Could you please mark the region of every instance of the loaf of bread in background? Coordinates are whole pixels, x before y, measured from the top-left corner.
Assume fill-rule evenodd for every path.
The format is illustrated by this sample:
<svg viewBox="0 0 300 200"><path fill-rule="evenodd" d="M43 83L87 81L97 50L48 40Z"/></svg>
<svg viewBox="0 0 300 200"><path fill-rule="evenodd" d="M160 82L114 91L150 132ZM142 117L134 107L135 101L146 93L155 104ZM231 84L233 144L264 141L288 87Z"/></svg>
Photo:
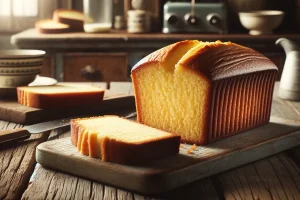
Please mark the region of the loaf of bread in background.
<svg viewBox="0 0 300 200"><path fill-rule="evenodd" d="M18 102L23 105L30 107L45 109L58 108L68 107L83 106L87 105L92 106L101 103L103 99L104 95L104 89L86 85L87 86L79 86L68 84L61 83L56 85L50 86L26 86L17 88L17 94Z"/></svg>
<svg viewBox="0 0 300 200"><path fill-rule="evenodd" d="M85 118L71 120L71 138L73 145L77 146L79 152L94 158L99 158L103 161L125 164L135 164L142 163L161 158L178 154L180 142L180 136L166 132L153 128L116 116L105 116L101 117Z"/></svg>
<svg viewBox="0 0 300 200"><path fill-rule="evenodd" d="M54 11L53 16L53 20L60 23L66 24L70 26L71 31L81 31L85 30L83 29L85 17L85 15L81 12L74 10L60 9L58 9Z"/></svg>
<svg viewBox="0 0 300 200"><path fill-rule="evenodd" d="M61 23L54 21L51 19L46 19L44 20L40 20L35 23L35 28L41 33L49 34L58 33L63 33L70 32L71 30L69 25Z"/></svg>
<svg viewBox="0 0 300 200"><path fill-rule="evenodd" d="M218 140L267 123L269 122L271 107L273 89L277 74L277 66L263 55L252 49L229 42L222 43L221 41L211 42L187 41L182 41L160 49L144 58L133 67L131 74L135 93L137 113L137 119L140 123L166 131L178 133L181 137L183 142L202 145Z"/></svg>

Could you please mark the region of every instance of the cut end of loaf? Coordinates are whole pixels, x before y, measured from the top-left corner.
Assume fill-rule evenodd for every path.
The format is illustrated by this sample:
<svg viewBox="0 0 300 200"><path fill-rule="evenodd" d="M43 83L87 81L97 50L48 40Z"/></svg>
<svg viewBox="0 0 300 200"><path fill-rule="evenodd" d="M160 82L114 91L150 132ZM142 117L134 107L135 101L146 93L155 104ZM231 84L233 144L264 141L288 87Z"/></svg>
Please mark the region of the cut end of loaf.
<svg viewBox="0 0 300 200"><path fill-rule="evenodd" d="M209 98L210 82L206 77L199 73L195 73L190 69L180 63L187 53L188 55L202 44L197 41L185 41L164 50L159 54L165 58L160 62L154 62L144 67L137 68L132 74L132 78L134 83L138 117L138 121L153 127L172 132L179 133L182 137L182 142L202 144L206 143L207 138L204 134L199 137L199 133L205 133L207 129L207 122L209 102ZM195 142L194 137L200 138ZM189 89L186 88L189 84Z"/></svg>
<svg viewBox="0 0 300 200"><path fill-rule="evenodd" d="M168 156L175 155L179 152L180 136L149 127L135 122L115 116L105 116L99 117L77 119L73 119L71 122L71 138L72 142L82 154L90 156L90 157L99 158L104 161L126 164L131 164L145 162L148 160L156 159Z"/></svg>
<svg viewBox="0 0 300 200"><path fill-rule="evenodd" d="M261 54L251 49L229 42L224 43L220 41L212 42L186 41L182 41L163 48L149 55L140 61L132 70L132 77L136 100L136 105L139 122L160 129L177 133L182 136L182 142L193 143L201 145L254 127L265 123L271 111L262 107L257 110L255 115L261 114L265 117L255 119L250 123L240 123L244 116L249 120L255 116L245 111L255 102L270 109L271 103L269 98L272 94L277 68L271 61ZM226 80L244 80L238 77L251 77L257 73L266 73L267 75L259 77L256 81L262 81L262 84L257 85L252 77L247 84L254 84L258 87L262 88L254 90L267 94L260 97L264 98L257 101L258 93L248 102L233 104L238 101L235 96L245 100L248 97L246 93L240 94L241 90L237 90L233 87L227 87L230 81L223 81ZM229 104L228 100L220 101L225 97L233 100L232 104L237 106L238 112L232 114L233 120L226 120ZM226 131L217 128L219 122L223 122L228 123L222 125ZM233 128L227 127L239 123L238 128ZM246 85L240 81L235 85ZM250 88L250 94L255 93L252 88ZM262 87L265 82L269 87ZM218 88L221 92L215 93ZM217 133L212 132L217 129ZM217 118L217 112L220 112Z"/></svg>

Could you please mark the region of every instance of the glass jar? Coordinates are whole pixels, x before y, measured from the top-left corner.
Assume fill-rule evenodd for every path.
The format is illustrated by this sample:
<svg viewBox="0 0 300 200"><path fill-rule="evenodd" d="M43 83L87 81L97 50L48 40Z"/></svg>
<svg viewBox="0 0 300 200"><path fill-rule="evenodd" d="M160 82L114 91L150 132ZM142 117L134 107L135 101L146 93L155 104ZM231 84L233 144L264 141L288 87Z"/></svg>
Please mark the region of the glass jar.
<svg viewBox="0 0 300 200"><path fill-rule="evenodd" d="M112 27L112 23L113 1L111 0L84 0L83 3L84 13L86 17L84 25L84 31L87 32L108 32Z"/></svg>

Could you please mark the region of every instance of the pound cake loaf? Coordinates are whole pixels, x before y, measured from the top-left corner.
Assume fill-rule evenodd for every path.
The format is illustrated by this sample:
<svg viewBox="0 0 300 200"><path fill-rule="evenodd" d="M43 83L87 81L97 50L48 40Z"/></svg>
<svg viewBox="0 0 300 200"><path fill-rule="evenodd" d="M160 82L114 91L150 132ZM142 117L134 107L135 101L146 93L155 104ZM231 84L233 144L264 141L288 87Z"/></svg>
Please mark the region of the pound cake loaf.
<svg viewBox="0 0 300 200"><path fill-rule="evenodd" d="M58 84L51 86L26 86L17 88L17 94L18 102L23 105L31 107L45 109L56 108L69 107L89 105L95 105L101 103L103 99L104 95L104 89L87 85L83 86L78 86L70 84L66 84L60 83L62 84Z"/></svg>
<svg viewBox="0 0 300 200"><path fill-rule="evenodd" d="M102 117L84 118L71 120L71 138L73 145L77 146L78 151L85 155L95 158L99 158L103 161L125 164L134 164L144 162L149 160L161 158L178 154L180 142L180 136L153 128L116 116L104 116Z"/></svg>
<svg viewBox="0 0 300 200"><path fill-rule="evenodd" d="M170 132L178 133L182 137L182 142L201 145L209 143L225 137L230 136L255 127L265 124L269 122L272 99L273 88L277 74L277 68L274 63L261 54L254 50L234 43L217 41L213 42L187 41L182 41L177 43L167 46L151 54L144 58L133 67L131 75L136 99L137 119L140 123Z"/></svg>

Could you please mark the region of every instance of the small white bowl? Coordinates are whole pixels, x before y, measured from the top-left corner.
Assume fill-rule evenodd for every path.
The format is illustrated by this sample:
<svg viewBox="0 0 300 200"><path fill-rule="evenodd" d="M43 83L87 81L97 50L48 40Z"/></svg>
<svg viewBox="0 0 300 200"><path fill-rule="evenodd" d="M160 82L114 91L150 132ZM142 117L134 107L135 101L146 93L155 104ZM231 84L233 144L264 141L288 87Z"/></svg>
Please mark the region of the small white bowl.
<svg viewBox="0 0 300 200"><path fill-rule="evenodd" d="M15 88L19 86L23 86L27 85L32 82L41 71L43 65L43 61L45 53L45 51L39 50L0 50L0 88Z"/></svg>
<svg viewBox="0 0 300 200"><path fill-rule="evenodd" d="M284 17L284 13L283 11L271 10L261 10L259 11L243 12L239 12L239 18L241 22L242 25L249 30L249 34L253 35L272 34L273 30L275 29L281 24Z"/></svg>

